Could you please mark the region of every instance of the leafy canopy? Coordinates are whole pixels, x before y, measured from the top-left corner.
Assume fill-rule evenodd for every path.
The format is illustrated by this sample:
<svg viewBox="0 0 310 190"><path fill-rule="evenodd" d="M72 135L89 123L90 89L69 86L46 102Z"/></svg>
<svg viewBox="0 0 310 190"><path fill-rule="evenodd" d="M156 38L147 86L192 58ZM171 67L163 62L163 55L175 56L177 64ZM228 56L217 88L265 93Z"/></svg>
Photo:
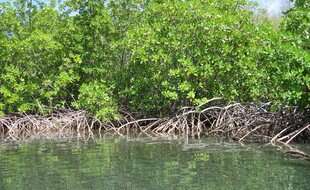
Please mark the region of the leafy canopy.
<svg viewBox="0 0 310 190"><path fill-rule="evenodd" d="M295 2L295 7L287 12L283 20L280 30L276 29L267 21L259 22L255 20L248 1L244 0L165 0L117 0L113 1L91 0L87 1L75 0L66 0L57 5L56 1L16 0L12 3L0 3L0 113L21 112L48 112L56 108L73 108L86 110L102 120L116 119L120 107L124 107L130 111L153 115L166 115L183 106L201 104L211 98L220 96L230 101L250 102L271 101L278 105L297 105L305 108L309 106L310 98L309 17L309 0L300 0Z"/></svg>

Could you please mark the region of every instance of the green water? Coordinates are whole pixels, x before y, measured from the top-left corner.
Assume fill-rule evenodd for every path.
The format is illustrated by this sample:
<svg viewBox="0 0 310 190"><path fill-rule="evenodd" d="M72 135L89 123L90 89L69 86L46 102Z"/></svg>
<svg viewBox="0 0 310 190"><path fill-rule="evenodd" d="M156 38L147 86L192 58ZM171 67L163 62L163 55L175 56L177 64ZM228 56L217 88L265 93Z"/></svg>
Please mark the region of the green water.
<svg viewBox="0 0 310 190"><path fill-rule="evenodd" d="M133 139L129 140L108 138L106 139L88 142L74 141L69 142L61 141L37 141L21 144L0 144L0 190L90 190L113 189L120 190L125 189L140 190L144 189L149 190L179 190L201 190L205 189L218 190L310 190L310 162L290 158L269 147L249 146L241 146L237 144L226 143L215 140L195 140L187 144L180 140L171 140Z"/></svg>

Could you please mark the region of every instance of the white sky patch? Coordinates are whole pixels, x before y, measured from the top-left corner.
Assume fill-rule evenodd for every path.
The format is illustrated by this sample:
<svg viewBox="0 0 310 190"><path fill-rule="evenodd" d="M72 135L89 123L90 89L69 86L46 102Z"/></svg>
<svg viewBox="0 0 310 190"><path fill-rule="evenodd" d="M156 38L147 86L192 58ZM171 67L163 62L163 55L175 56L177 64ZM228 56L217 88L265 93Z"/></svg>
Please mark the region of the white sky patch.
<svg viewBox="0 0 310 190"><path fill-rule="evenodd" d="M268 15L272 17L280 17L284 11L288 10L292 5L292 3L288 0L256 0L261 8L265 9Z"/></svg>

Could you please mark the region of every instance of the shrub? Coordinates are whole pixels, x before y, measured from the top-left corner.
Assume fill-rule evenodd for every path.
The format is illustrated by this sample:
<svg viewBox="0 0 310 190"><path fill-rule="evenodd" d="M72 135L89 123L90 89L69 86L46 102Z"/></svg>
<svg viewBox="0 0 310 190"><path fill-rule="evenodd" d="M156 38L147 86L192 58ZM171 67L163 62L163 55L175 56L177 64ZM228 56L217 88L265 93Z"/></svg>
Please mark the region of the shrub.
<svg viewBox="0 0 310 190"><path fill-rule="evenodd" d="M112 93L111 88L108 87L105 83L96 81L94 81L88 84L82 84L79 91L80 93L78 97L78 99L74 104L77 109L81 109L86 110L95 115L98 119L103 120L110 120L117 119L118 117L118 113L117 104L113 98L112 97Z"/></svg>

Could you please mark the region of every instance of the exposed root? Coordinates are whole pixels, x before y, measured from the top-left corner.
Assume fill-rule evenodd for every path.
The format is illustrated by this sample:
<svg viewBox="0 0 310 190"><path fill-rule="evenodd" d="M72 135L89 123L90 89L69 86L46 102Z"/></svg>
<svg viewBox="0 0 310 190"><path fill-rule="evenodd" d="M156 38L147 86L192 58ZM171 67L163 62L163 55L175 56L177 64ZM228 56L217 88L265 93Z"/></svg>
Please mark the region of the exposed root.
<svg viewBox="0 0 310 190"><path fill-rule="evenodd" d="M296 158L302 159L310 161L310 155L299 149L294 147L293 146L286 143L285 143L278 141L275 143L270 143L274 146L278 147L279 150L284 153Z"/></svg>
<svg viewBox="0 0 310 190"><path fill-rule="evenodd" d="M213 99L204 105L193 107L183 107L175 116L168 118L147 118L137 119L131 114L122 110L123 118L113 122L102 122L90 116L84 111L62 110L55 112L47 117L36 115L28 115L24 114L7 116L0 118L0 138L11 141L21 140L36 137L43 138L83 136L94 137L94 130L98 130L101 136L101 132L122 135L133 133L140 133L148 135L163 136L175 135L189 137L199 137L203 135L210 136L222 136L236 140L241 143L252 142L262 142L274 144L281 144L281 146L288 146L292 142L310 141L310 110L299 111L295 108L290 107L277 112L273 112L267 111L270 104L263 104L259 106L252 104L243 105L239 103L229 104L223 104L217 99ZM292 152L291 148L288 152Z"/></svg>
<svg viewBox="0 0 310 190"><path fill-rule="evenodd" d="M36 115L27 115L27 114L7 116L0 119L0 136L6 141L15 141L22 140L30 138L56 138L54 137L62 138L72 136L78 136L82 133L89 135L92 135L93 128L95 123L100 123L96 120L92 119L90 124L90 117L88 117L84 111L61 110L54 113L47 117Z"/></svg>

